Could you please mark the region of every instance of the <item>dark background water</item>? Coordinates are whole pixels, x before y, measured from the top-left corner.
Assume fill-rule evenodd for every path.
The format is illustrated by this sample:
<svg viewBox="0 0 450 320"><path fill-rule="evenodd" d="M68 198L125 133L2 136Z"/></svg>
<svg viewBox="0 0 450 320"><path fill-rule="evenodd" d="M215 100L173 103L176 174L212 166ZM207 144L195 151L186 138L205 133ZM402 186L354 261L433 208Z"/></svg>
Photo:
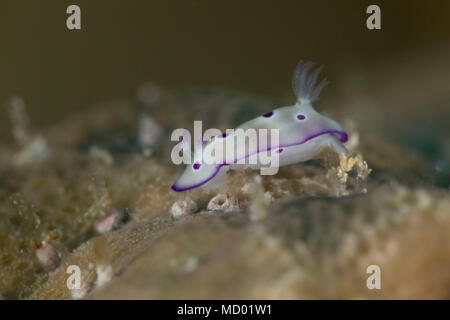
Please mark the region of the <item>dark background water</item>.
<svg viewBox="0 0 450 320"><path fill-rule="evenodd" d="M205 85L216 85L268 95L277 95L290 86L290 74L298 58L311 59L327 66L327 74L332 77L333 73L356 64L367 66L382 63L387 58L450 41L450 1L323 1L215 1L197 0L175 1L156 1L78 0L74 1L48 0L43 1L3 0L0 9L0 31L2 42L0 53L0 102L4 103L14 93L24 98L33 124L37 126L55 122L69 112L80 111L104 100L133 97L141 82L150 81L169 87ZM366 9L369 4L378 4L382 11L382 31L369 31L366 27ZM82 14L82 31L69 31L66 27L66 7L71 4L79 4ZM5 109L0 110L0 133L3 140L10 138L10 128Z"/></svg>

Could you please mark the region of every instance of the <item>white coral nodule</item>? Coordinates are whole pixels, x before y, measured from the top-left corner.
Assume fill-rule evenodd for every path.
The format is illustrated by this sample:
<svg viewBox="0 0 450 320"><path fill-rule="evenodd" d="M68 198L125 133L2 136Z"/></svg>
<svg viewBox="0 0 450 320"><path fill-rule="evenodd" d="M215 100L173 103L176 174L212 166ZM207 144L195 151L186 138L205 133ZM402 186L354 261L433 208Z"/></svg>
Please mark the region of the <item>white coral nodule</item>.
<svg viewBox="0 0 450 320"><path fill-rule="evenodd" d="M228 192L225 194L221 194L223 193L218 194L212 198L209 202L207 206L207 210L210 211L214 211L233 212L240 211L239 203L237 197L232 195Z"/></svg>
<svg viewBox="0 0 450 320"><path fill-rule="evenodd" d="M175 219L194 213L198 210L198 207L196 203L192 199L188 198L185 198L187 199L177 201L174 203L170 209L170 215Z"/></svg>

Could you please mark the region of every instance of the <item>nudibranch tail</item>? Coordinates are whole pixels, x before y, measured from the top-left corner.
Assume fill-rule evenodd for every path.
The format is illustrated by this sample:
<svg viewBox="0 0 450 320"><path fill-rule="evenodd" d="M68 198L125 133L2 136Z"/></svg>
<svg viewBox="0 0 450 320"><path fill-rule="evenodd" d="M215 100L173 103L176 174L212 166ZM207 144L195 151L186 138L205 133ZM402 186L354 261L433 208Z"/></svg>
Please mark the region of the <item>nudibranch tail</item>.
<svg viewBox="0 0 450 320"><path fill-rule="evenodd" d="M322 79L319 83L317 83L319 74L322 69L321 66L313 70L315 63L308 61L304 61L300 60L295 69L293 74L292 83L293 90L298 100L298 101L313 102L317 100L319 96L322 89L326 86L328 82L326 78Z"/></svg>

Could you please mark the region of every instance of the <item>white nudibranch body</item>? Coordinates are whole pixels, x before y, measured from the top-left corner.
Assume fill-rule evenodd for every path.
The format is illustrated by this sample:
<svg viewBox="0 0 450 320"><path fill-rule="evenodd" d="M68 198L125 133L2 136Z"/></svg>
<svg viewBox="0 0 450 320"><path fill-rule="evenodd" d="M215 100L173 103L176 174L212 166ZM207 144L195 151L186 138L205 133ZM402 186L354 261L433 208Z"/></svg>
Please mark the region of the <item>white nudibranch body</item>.
<svg viewBox="0 0 450 320"><path fill-rule="evenodd" d="M180 192L203 186L210 186L213 181L222 180L227 170L241 170L245 168L258 169L268 168L267 163L276 164L276 170L269 174L276 173L278 166L284 166L317 158L325 146L330 146L339 154L348 152L342 143L347 141L347 134L337 122L320 114L313 108L312 103L318 99L320 92L327 83L326 78L318 82L318 75L323 67L313 68L315 63L300 61L294 71L292 83L297 100L294 105L278 108L241 125L233 132L217 136L210 141L202 144L201 153L194 156L194 163L187 166L184 172L171 188L175 191ZM234 141L233 151L226 147L228 141ZM245 133L253 130L259 133L252 139L251 135ZM219 146L224 147L225 152L217 152ZM266 157L266 162L261 160L264 153ZM201 161L207 158L215 161Z"/></svg>

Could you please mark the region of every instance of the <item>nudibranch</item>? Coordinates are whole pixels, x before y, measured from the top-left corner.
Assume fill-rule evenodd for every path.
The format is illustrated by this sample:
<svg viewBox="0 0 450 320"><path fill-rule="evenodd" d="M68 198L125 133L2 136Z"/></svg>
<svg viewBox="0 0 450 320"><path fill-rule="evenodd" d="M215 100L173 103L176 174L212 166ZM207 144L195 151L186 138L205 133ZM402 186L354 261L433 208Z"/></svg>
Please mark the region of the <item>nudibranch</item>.
<svg viewBox="0 0 450 320"><path fill-rule="evenodd" d="M318 158L324 147L329 146L338 154L342 153L349 154L343 143L347 141L347 134L342 127L335 121L318 113L313 107L312 103L318 99L321 91L327 83L326 79L318 80L322 67L315 68L315 63L307 61L300 61L293 72L292 87L297 99L296 104L278 108L243 124L236 129L246 130L252 128L257 129L277 129L278 135L277 143L269 143L265 146L248 144L237 146L237 151L230 156L226 155L212 164L202 162L202 157L205 153L212 154L210 149L228 139L234 139L235 133L219 135L207 142L199 141L202 145L200 157L197 153L192 164L188 165L181 177L173 184L172 189L178 192L184 191L199 187L209 185L212 181L221 180L228 169L240 170L244 168L259 169L263 166L257 162L251 165L242 165L240 160L257 157L261 152L271 152L271 156L278 156L278 166L283 166Z"/></svg>

